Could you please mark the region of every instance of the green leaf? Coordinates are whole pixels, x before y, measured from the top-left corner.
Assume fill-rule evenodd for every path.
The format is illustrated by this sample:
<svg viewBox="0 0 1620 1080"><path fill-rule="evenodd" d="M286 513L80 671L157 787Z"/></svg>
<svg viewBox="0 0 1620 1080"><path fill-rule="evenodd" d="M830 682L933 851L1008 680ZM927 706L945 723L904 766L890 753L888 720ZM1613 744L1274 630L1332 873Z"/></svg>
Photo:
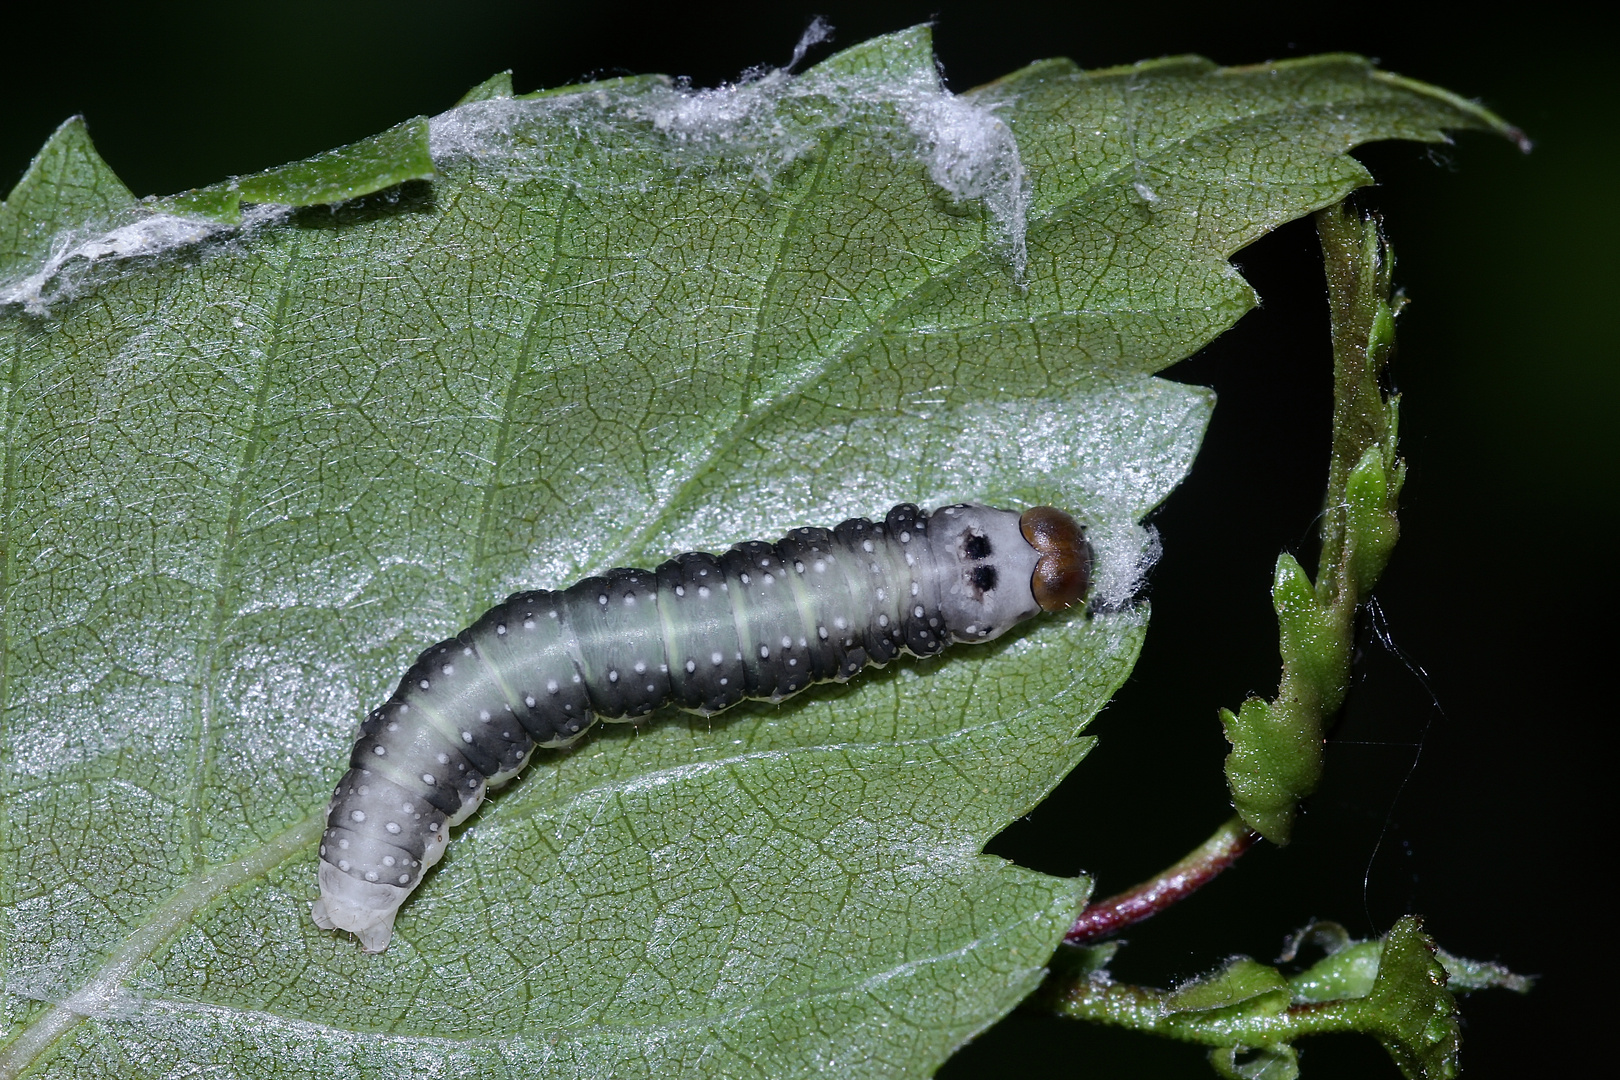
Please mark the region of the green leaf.
<svg viewBox="0 0 1620 1080"><path fill-rule="evenodd" d="M985 841L1040 800L1091 748L1079 732L1131 669L1147 619L1129 600L1147 540L1137 524L1186 473L1211 408L1210 394L1150 377L1223 331L1255 301L1226 256L1272 226L1338 200L1368 177L1343 151L1362 141L1496 123L1482 111L1344 56L1233 70L1185 59L1091 74L1043 63L963 98L941 92L924 28L860 45L797 78L777 73L711 92L645 76L510 99L499 85L425 126L415 120L355 147L169 202L132 205L74 126L59 132L0 212L0 342L4 343L0 796L0 1075L134 1075L174 1060L238 1075L723 1073L923 1075L1033 989L1090 883L1035 874L981 853ZM456 631L507 592L890 506L970 497L1010 505L1052 501L1082 516L1098 549L1098 613L1045 619L1000 644L888 670L784 704L598 732L575 751L545 756L473 818L400 917L389 952L373 957L311 924L315 839L357 722L422 646ZM372 193L334 209L237 211L241 201L310 206Z"/></svg>
<svg viewBox="0 0 1620 1080"><path fill-rule="evenodd" d="M1349 570L1360 595L1367 595L1387 564L1398 537L1399 527L1393 508L1394 500L1386 468L1386 447L1373 446L1368 448L1348 478L1346 486L1346 535L1351 564Z"/></svg>
<svg viewBox="0 0 1620 1080"><path fill-rule="evenodd" d="M1497 964L1466 960L1438 951L1413 917L1404 917L1383 940L1353 941L1339 923L1316 921L1289 938L1282 960L1292 960L1306 941L1326 949L1328 956L1291 978L1246 956L1233 957L1218 971L1168 992L1114 981L1105 971L1113 950L1061 948L1049 977L1032 1000L1034 1006L1076 1019L1122 1027L1210 1046L1209 1061L1216 1074L1235 1080L1295 1080L1300 1073L1293 1043L1302 1036L1358 1031L1376 1037L1409 1080L1442 1080L1456 1075L1460 1036L1449 978L1461 989L1504 988L1527 992L1532 981Z"/></svg>
<svg viewBox="0 0 1620 1080"><path fill-rule="evenodd" d="M1321 1008L1316 1017L1340 1011L1355 1029L1375 1034L1406 1077L1416 1080L1432 1080L1457 1076L1460 1035L1454 992L1493 988L1527 992L1534 981L1499 964L1465 959L1437 949L1415 916L1402 917L1383 939L1351 941L1340 925L1317 923L1300 933L1328 943L1329 955L1289 980L1295 1002Z"/></svg>
<svg viewBox="0 0 1620 1080"><path fill-rule="evenodd" d="M89 246L112 253L117 247L121 232L137 215L135 198L94 150L82 119L75 116L62 124L37 155L0 210L0 304L24 303L34 314L43 314L42 289L80 249ZM97 238L90 246L84 242L90 235Z"/></svg>
<svg viewBox="0 0 1620 1080"><path fill-rule="evenodd" d="M420 116L365 140L316 155L301 161L167 199L161 208L178 215L199 217L225 224L240 223L242 202L298 207L332 204L352 200L411 180L430 179L435 173L428 142L428 122ZM490 88L497 76L473 92Z"/></svg>
<svg viewBox="0 0 1620 1080"><path fill-rule="evenodd" d="M343 202L435 174L428 144L428 122L418 117L377 135L299 162L159 200L136 200L94 151L81 120L74 117L58 128L0 210L0 308L20 303L28 314L47 317L54 300L73 297L105 276L104 268L191 249L244 223L242 203L270 204L248 222L252 226L284 216L285 209Z"/></svg>
<svg viewBox="0 0 1620 1080"><path fill-rule="evenodd" d="M1445 988L1448 975L1435 954L1434 943L1421 932L1421 922L1411 915L1401 918L1383 941L1376 980L1364 1001L1363 1030L1372 1029L1408 1080L1448 1080L1458 1074L1457 1053L1461 1040L1455 1000Z"/></svg>
<svg viewBox="0 0 1620 1080"><path fill-rule="evenodd" d="M1322 718L1338 708L1348 676L1350 628L1331 606L1318 603L1311 579L1293 556L1283 552L1276 562L1272 595L1279 626L1279 649L1284 665L1283 685L1275 702L1252 697L1245 700L1236 714L1225 708L1219 710L1225 736L1233 747L1225 766L1234 801L1246 824L1280 845L1288 841L1297 800L1317 787L1322 767Z"/></svg>
<svg viewBox="0 0 1620 1080"><path fill-rule="evenodd" d="M1363 997L1371 992L1378 972L1384 943L1382 939L1354 941L1339 923L1317 922L1301 931L1284 954L1284 959L1292 959L1299 941L1309 938L1327 946L1327 956L1288 980L1296 1002L1314 1002ZM1505 989L1524 994L1533 988L1534 978L1518 974L1496 962L1472 960L1437 949L1433 953L1447 973L1446 989L1453 994L1484 989Z"/></svg>
<svg viewBox="0 0 1620 1080"><path fill-rule="evenodd" d="M1347 944L1288 980L1296 1002L1323 1002L1332 1000L1364 997L1370 992L1377 977L1383 946L1381 938Z"/></svg>
<svg viewBox="0 0 1620 1080"><path fill-rule="evenodd" d="M512 74L511 70L507 69L492 76L467 91L456 104L464 105L472 102L513 97Z"/></svg>
<svg viewBox="0 0 1620 1080"><path fill-rule="evenodd" d="M1216 1010L1230 1010L1240 1006L1244 1015L1270 1015L1282 1012L1290 1002L1288 982L1273 968L1243 956L1233 958L1217 972L1184 985L1167 996L1166 1007L1171 1012L1202 1012Z"/></svg>
<svg viewBox="0 0 1620 1080"><path fill-rule="evenodd" d="M7 201L0 208L0 280L13 280L20 270L45 266L64 234L85 223L107 229L128 214L137 201L95 152L82 118L74 117L64 122L37 155Z"/></svg>
<svg viewBox="0 0 1620 1080"><path fill-rule="evenodd" d="M1255 1049L1238 1047L1218 1047L1210 1051L1209 1060L1217 1075L1234 1080L1295 1080L1299 1075L1298 1056L1291 1044L1284 1043Z"/></svg>

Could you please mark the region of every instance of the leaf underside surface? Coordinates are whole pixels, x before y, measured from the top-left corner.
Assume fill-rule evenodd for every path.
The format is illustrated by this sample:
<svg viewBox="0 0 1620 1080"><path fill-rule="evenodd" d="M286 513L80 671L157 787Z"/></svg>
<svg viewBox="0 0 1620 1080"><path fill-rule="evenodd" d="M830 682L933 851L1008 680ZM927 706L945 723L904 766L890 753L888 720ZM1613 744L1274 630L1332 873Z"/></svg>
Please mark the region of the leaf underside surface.
<svg viewBox="0 0 1620 1080"><path fill-rule="evenodd" d="M710 92L643 77L516 97L498 76L453 110L316 159L165 200L138 202L98 158L79 121L65 123L0 210L0 347L4 467L0 530L0 1076L147 1076L186 1064L243 1076L748 1074L923 1075L1030 992L1090 885L1034 873L981 853L987 839L1038 802L1091 748L1081 730L1131 670L1147 621L1129 599L1146 536L1138 524L1188 470L1213 403L1209 393L1151 377L1232 325L1256 300L1227 257L1271 227L1334 202L1368 179L1349 147L1494 123L1472 105L1341 56L1230 70L1183 58L1091 73L1048 61L958 98L942 91L923 28L859 45L794 78L779 72ZM852 516L957 500L1065 506L1087 523L1098 551L1100 610L1042 619L998 643L907 663L776 705L599 730L572 752L546 752L463 827L376 957L311 923L316 839L360 717L388 694L410 658L512 591Z"/></svg>

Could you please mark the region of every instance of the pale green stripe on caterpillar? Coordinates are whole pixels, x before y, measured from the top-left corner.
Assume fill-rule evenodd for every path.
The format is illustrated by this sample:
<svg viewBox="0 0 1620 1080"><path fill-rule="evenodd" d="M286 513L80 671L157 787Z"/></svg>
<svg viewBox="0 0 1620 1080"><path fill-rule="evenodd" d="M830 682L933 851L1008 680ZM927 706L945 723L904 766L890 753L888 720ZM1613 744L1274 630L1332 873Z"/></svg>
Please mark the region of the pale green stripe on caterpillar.
<svg viewBox="0 0 1620 1080"><path fill-rule="evenodd" d="M1043 610L1059 610L1085 597L1092 555L1079 524L1050 506L1020 512L964 503L929 512L902 503L879 524L859 517L827 529L797 528L776 543L746 542L717 556L699 552L678 555L655 570L614 569L564 590L515 593L462 633L421 653L388 702L368 715L331 803L321 847L314 920L321 928L351 930L368 952L386 948L398 908L444 851L449 829L473 813L489 789L519 773L536 747L567 747L597 720L636 720L667 704L708 715L750 698L779 701L818 682L847 680L869 664L882 666L902 652L929 657L950 644L988 641Z"/></svg>

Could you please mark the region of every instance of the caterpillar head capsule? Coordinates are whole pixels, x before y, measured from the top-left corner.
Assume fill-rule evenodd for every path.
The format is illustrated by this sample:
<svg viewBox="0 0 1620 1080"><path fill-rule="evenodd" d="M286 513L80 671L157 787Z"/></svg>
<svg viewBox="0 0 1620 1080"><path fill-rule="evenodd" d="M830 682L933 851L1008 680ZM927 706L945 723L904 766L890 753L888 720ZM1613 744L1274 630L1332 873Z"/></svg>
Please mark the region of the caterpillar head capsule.
<svg viewBox="0 0 1620 1080"><path fill-rule="evenodd" d="M1065 512L1049 506L1037 506L1024 512L1020 519L1020 528L1023 536L1039 555L1032 581L1032 591L1042 609L1049 612L1065 609L1085 597L1088 589L1092 562L1092 550L1084 535L1084 528Z"/></svg>

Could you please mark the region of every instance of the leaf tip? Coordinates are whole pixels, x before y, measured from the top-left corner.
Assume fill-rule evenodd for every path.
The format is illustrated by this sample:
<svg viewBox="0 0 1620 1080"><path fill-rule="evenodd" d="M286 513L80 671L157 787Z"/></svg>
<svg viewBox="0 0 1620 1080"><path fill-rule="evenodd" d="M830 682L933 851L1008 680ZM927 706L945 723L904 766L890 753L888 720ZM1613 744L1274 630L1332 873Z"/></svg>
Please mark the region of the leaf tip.
<svg viewBox="0 0 1620 1080"><path fill-rule="evenodd" d="M509 98L514 97L512 71L510 68L493 75L472 87L456 102L458 106L480 101Z"/></svg>

